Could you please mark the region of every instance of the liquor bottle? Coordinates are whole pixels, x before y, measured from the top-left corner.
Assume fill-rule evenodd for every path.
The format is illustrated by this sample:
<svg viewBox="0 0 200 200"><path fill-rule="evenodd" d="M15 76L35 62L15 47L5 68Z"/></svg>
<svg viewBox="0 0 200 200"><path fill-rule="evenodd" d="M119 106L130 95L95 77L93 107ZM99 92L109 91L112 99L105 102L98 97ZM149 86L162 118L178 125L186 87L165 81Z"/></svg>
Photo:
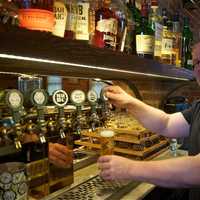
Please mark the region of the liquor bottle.
<svg viewBox="0 0 200 200"><path fill-rule="evenodd" d="M173 40L173 35L171 29L170 31L169 20L167 15L167 11L164 7L162 10L163 26L162 38L161 55L161 62L165 64L172 64L172 54L173 50L172 52Z"/></svg>
<svg viewBox="0 0 200 200"><path fill-rule="evenodd" d="M181 37L180 26L179 17L179 13L176 13L173 17L173 25L172 29L173 35L173 45L172 60L172 64L177 66L178 67L182 66L181 65Z"/></svg>
<svg viewBox="0 0 200 200"><path fill-rule="evenodd" d="M32 30L36 30L52 32L54 27L55 21L53 10L53 0L46 1L46 0L37 1L23 0L24 1L19 1L19 5L18 3L19 9L19 16L18 14L19 21L19 26L22 27Z"/></svg>
<svg viewBox="0 0 200 200"><path fill-rule="evenodd" d="M61 37L64 37L65 31L66 22L67 18L67 9L65 5L66 5L64 0L54 0L53 8L55 19L55 24L53 32L53 35Z"/></svg>
<svg viewBox="0 0 200 200"><path fill-rule="evenodd" d="M75 35L77 23L77 1L75 0L67 0L66 2L67 14L67 18L65 30L65 35L63 36L67 39L75 39Z"/></svg>
<svg viewBox="0 0 200 200"><path fill-rule="evenodd" d="M78 40L85 40L89 41L89 11L90 5L89 1L85 0L78 0L77 5L77 22L76 27L75 38Z"/></svg>
<svg viewBox="0 0 200 200"><path fill-rule="evenodd" d="M161 57L161 49L162 35L163 27L161 23L161 16L159 14L158 5L158 1L156 0L151 0L151 11L149 17L149 22L151 26L151 27L155 32L155 36L154 53L154 59L160 61Z"/></svg>
<svg viewBox="0 0 200 200"><path fill-rule="evenodd" d="M184 19L184 25L182 35L182 67L189 69L192 69L193 65L192 62L191 45L193 38L193 36L189 26L189 19L190 18L186 17Z"/></svg>
<svg viewBox="0 0 200 200"><path fill-rule="evenodd" d="M90 33L89 38L90 38L89 41L91 44L94 35L95 33L95 14L97 10L98 10L100 5L100 1L98 0L90 0L89 16L89 35Z"/></svg>
<svg viewBox="0 0 200 200"><path fill-rule="evenodd" d="M141 21L141 17L140 12L138 8L136 8L135 1L136 0L128 0L126 4L127 6L128 11L127 12L127 32L125 44L125 48L124 51L128 54L136 54L136 29L139 25Z"/></svg>
<svg viewBox="0 0 200 200"><path fill-rule="evenodd" d="M114 50L116 50L117 38L118 22L116 17L113 11L109 8L110 6L111 0L103 0L101 7L96 11L95 18L95 32L94 36L92 40L92 45L93 45L100 48L108 48Z"/></svg>
<svg viewBox="0 0 200 200"><path fill-rule="evenodd" d="M138 56L140 56L146 58L153 58L154 48L154 40L155 42L154 36L154 32L150 25L148 21L148 8L146 2L144 1L142 5L141 13L142 17L140 26L136 29L136 48Z"/></svg>
<svg viewBox="0 0 200 200"><path fill-rule="evenodd" d="M110 5L110 8L114 13L117 19L118 23L117 40L116 50L122 52L124 51L125 42L127 33L127 8L123 1L112 1Z"/></svg>

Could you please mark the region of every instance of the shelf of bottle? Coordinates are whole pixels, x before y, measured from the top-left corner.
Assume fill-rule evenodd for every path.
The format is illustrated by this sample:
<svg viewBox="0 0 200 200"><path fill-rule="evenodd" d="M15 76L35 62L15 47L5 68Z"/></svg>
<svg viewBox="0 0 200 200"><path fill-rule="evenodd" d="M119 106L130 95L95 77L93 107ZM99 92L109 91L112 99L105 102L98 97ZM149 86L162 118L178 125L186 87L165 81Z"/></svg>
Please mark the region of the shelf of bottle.
<svg viewBox="0 0 200 200"><path fill-rule="evenodd" d="M34 31L30 31L13 27L5 28L0 31L0 72L11 72L46 75L57 75L75 77L114 79L132 79L137 76L141 77L145 76L161 78L184 80L184 81L193 79L193 75L190 70L182 69L171 66L161 64L153 60L140 58L134 55L126 55L126 54L105 49L94 48L84 42L80 41L67 40L53 36L49 33Z"/></svg>

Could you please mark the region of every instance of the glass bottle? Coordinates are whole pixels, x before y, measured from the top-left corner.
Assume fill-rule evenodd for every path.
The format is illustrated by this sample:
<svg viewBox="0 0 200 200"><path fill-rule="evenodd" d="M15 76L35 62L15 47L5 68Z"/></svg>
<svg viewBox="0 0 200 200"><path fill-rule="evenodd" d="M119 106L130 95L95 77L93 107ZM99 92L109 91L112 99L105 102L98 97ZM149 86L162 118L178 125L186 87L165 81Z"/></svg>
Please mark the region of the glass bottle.
<svg viewBox="0 0 200 200"><path fill-rule="evenodd" d="M54 0L53 8L55 19L55 25L53 31L53 35L61 37L64 37L65 32L65 28L67 19L67 11L66 4L64 0Z"/></svg>
<svg viewBox="0 0 200 200"><path fill-rule="evenodd" d="M89 12L90 4L88 0L78 0L77 3L77 21L75 35L75 39L80 40L85 40L89 41Z"/></svg>
<svg viewBox="0 0 200 200"><path fill-rule="evenodd" d="M170 31L169 20L167 15L167 11L164 7L162 10L162 15L163 27L162 38L161 55L161 62L165 64L172 64L172 55L173 39L173 35L171 29Z"/></svg>
<svg viewBox="0 0 200 200"><path fill-rule="evenodd" d="M19 26L25 28L32 30L36 30L52 32L54 28L55 20L53 10L53 0L29 1L31 0L20 0L18 4L19 8L19 16L18 14L19 22Z"/></svg>
<svg viewBox="0 0 200 200"><path fill-rule="evenodd" d="M191 45L193 38L193 36L189 26L189 19L190 18L186 17L184 19L184 25L182 35L182 67L190 69L192 69L192 58L191 49Z"/></svg>
<svg viewBox="0 0 200 200"><path fill-rule="evenodd" d="M125 44L125 48L124 51L129 54L136 54L136 29L139 25L141 21L141 17L140 12L138 8L136 8L135 1L136 0L128 0L126 3L128 11L127 12L127 32Z"/></svg>
<svg viewBox="0 0 200 200"><path fill-rule="evenodd" d="M116 50L119 51L123 52L124 50L125 43L127 32L127 12L126 3L125 5L123 1L116 0L113 0L111 3L110 8L114 13L117 19L118 23L117 37L117 41Z"/></svg>
<svg viewBox="0 0 200 200"><path fill-rule="evenodd" d="M117 38L118 22L116 17L114 13L110 8L111 0L103 0L101 7L96 11L95 18L95 32L94 36L92 40L92 45L93 45L100 48L108 48L114 50L116 50Z"/></svg>
<svg viewBox="0 0 200 200"><path fill-rule="evenodd" d="M75 39L75 35L77 22L77 14L76 16L77 10L77 1L75 0L68 0L66 1L67 15L67 19L65 28L65 32L64 37L67 39Z"/></svg>
<svg viewBox="0 0 200 200"><path fill-rule="evenodd" d="M154 36L154 32L150 25L148 21L148 10L147 3L144 1L142 5L141 13L142 17L140 26L136 29L136 48L138 56L140 56L146 58L153 58L154 48L154 40L155 42Z"/></svg>
<svg viewBox="0 0 200 200"><path fill-rule="evenodd" d="M172 29L173 35L173 47L172 60L172 64L178 66L176 67L180 67L181 65L181 35L180 26L179 17L179 13L176 13L173 17L173 23L172 21L173 25Z"/></svg>
<svg viewBox="0 0 200 200"><path fill-rule="evenodd" d="M161 16L159 14L158 5L158 1L156 0L151 0L151 11L149 17L149 22L151 26L151 27L155 32L155 36L154 53L154 59L160 61L161 57L161 49L162 35L163 27L161 23Z"/></svg>
<svg viewBox="0 0 200 200"><path fill-rule="evenodd" d="M89 16L89 32L90 36L88 37L90 37L89 41L91 44L92 40L92 39L95 33L95 14L97 10L98 10L100 5L100 1L98 0L90 0Z"/></svg>

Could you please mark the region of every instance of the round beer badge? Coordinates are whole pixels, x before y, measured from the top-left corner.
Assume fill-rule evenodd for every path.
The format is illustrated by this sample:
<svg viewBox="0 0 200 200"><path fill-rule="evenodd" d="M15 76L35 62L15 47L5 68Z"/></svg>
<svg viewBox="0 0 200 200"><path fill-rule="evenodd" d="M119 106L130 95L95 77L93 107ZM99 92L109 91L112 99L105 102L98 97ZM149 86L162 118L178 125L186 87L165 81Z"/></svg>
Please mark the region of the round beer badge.
<svg viewBox="0 0 200 200"><path fill-rule="evenodd" d="M52 96L54 104L60 107L62 107L66 105L68 101L68 97L67 93L63 90L58 90L53 93L53 98Z"/></svg>

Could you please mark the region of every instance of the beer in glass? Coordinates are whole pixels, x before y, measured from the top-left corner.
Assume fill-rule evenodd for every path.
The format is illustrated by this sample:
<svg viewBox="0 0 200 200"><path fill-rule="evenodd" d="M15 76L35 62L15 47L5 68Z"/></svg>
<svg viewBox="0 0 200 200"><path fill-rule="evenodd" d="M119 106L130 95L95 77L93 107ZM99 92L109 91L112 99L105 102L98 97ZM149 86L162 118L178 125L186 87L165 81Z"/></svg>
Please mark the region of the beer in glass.
<svg viewBox="0 0 200 200"><path fill-rule="evenodd" d="M111 130L102 130L100 133L100 140L101 148L100 155L112 155L114 151L114 135L115 135L113 131Z"/></svg>

